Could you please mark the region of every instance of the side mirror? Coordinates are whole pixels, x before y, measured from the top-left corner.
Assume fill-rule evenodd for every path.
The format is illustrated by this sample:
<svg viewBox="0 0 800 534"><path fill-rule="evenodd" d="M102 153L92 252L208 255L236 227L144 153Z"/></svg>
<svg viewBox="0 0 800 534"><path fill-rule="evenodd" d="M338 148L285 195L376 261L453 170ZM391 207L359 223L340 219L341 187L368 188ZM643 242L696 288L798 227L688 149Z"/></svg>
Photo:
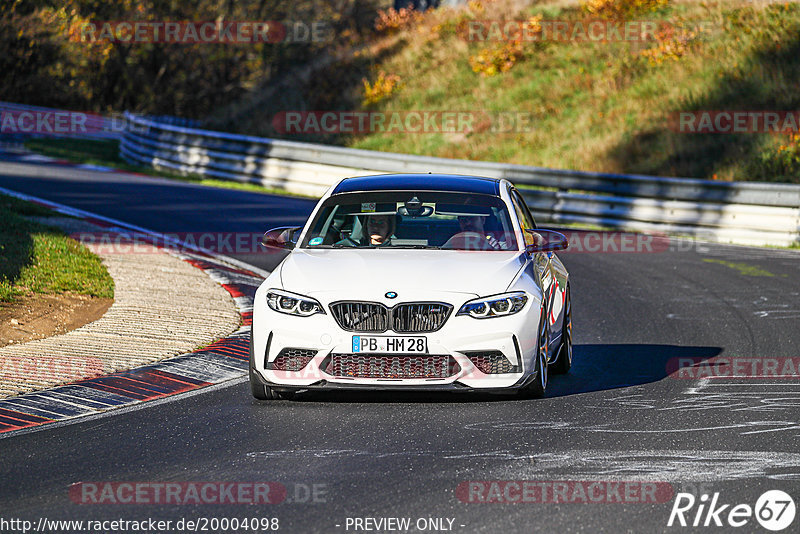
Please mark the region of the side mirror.
<svg viewBox="0 0 800 534"><path fill-rule="evenodd" d="M526 245L526 252L530 254L538 252L553 252L567 249L569 245L567 237L560 233L551 230L535 229L527 229L526 231L534 236L534 244Z"/></svg>
<svg viewBox="0 0 800 534"><path fill-rule="evenodd" d="M261 241L261 245L265 247L276 248L291 250L296 246L302 227L279 227L268 231L264 234Z"/></svg>

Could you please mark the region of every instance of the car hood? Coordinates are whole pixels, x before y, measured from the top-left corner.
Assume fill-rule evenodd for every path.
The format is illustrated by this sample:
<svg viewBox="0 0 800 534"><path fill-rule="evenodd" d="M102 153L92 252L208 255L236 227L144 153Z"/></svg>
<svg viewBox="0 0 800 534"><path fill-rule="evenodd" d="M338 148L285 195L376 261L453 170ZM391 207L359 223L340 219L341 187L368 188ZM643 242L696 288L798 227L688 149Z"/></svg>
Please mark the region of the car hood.
<svg viewBox="0 0 800 534"><path fill-rule="evenodd" d="M505 291L525 263L525 256L519 252L486 252L406 249L398 250L379 249L357 250L319 250L295 249L281 265L281 282L285 290L322 298L326 300L349 299L382 300L386 292L395 291L402 301L430 298L445 293L480 296L495 294Z"/></svg>

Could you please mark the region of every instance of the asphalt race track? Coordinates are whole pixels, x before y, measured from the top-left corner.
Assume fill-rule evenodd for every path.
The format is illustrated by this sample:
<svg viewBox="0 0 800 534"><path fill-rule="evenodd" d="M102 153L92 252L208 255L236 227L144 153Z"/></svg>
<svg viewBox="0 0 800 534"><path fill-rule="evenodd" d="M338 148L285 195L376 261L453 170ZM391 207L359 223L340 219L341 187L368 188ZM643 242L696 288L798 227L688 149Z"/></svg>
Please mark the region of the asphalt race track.
<svg viewBox="0 0 800 534"><path fill-rule="evenodd" d="M575 341L574 369L566 376L552 376L546 399L523 400L501 397L368 393L305 394L294 401L256 402L244 380L101 417L0 438L0 515L34 521L47 520L278 518L280 532L354 532L375 524L354 519L410 518L411 532L439 529L466 532L729 532L732 527L703 527L704 511L697 527L666 526L678 492L714 496L729 507L717 517L726 522L730 508L741 503L753 507L766 490L783 490L797 501L800 496L800 372L785 378L712 378L672 373L677 358L701 360L718 357L797 363L800 327L800 252L672 241L669 250L651 253L560 253L571 274ZM162 232L262 232L270 227L303 223L314 201L216 189L132 175L5 161L0 164L0 186ZM73 483L106 482L278 482L286 488L286 499L276 504L78 504L68 491ZM570 490L568 502L468 502L478 498L463 488L490 488L488 481L526 481L551 489L563 481L604 482L601 502L584 502ZM619 498L618 488L635 488L643 482L659 483L658 499ZM280 255L249 253L233 255L263 269L273 268ZM765 532L754 516L736 532ZM697 505L685 514L691 526ZM800 517L785 532L796 531Z"/></svg>

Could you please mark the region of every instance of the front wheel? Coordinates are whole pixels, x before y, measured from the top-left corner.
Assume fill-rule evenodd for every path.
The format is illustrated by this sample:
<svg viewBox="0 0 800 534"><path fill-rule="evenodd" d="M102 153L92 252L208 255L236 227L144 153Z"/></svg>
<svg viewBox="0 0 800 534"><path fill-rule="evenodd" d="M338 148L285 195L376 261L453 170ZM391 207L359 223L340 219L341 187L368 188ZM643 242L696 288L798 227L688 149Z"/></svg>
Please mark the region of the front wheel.
<svg viewBox="0 0 800 534"><path fill-rule="evenodd" d="M258 400L268 400L289 399L294 395L287 393L280 393L262 383L258 378L254 369L253 329L251 325L250 336L249 373L249 379L252 396Z"/></svg>
<svg viewBox="0 0 800 534"><path fill-rule="evenodd" d="M557 358L553 365L553 374L566 374L571 368L573 356L572 330L571 307L571 302L569 286L567 286L564 313L561 336L561 344Z"/></svg>
<svg viewBox="0 0 800 534"><path fill-rule="evenodd" d="M254 376L254 372L251 368L250 373L250 380L251 392L254 398L258 400L271 400L276 398L272 389L265 385L260 383Z"/></svg>
<svg viewBox="0 0 800 534"><path fill-rule="evenodd" d="M547 323L547 313L545 308L543 308L540 320L539 329L537 340L536 368L537 372L535 379L523 389L522 394L524 397L537 398L544 396L547 387L549 375L549 368L548 364L549 354L549 341L550 343L549 329Z"/></svg>
<svg viewBox="0 0 800 534"><path fill-rule="evenodd" d="M250 371L250 380L251 392L254 398L258 400L290 400L294 398L294 392L279 392L271 387L260 382L256 376L254 376L255 371L251 368Z"/></svg>

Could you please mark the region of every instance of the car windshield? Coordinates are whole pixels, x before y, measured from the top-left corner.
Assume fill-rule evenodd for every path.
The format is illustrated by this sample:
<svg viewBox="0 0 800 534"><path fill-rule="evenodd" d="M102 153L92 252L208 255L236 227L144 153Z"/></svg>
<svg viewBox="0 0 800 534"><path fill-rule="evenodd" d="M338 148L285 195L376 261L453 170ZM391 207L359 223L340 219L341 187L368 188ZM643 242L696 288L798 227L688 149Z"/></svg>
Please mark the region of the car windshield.
<svg viewBox="0 0 800 534"><path fill-rule="evenodd" d="M335 195L327 199L310 225L310 230L300 244L300 248L406 248L502 251L517 250L517 243L508 210L501 199L490 195L425 191L396 191L392 192L366 192Z"/></svg>

